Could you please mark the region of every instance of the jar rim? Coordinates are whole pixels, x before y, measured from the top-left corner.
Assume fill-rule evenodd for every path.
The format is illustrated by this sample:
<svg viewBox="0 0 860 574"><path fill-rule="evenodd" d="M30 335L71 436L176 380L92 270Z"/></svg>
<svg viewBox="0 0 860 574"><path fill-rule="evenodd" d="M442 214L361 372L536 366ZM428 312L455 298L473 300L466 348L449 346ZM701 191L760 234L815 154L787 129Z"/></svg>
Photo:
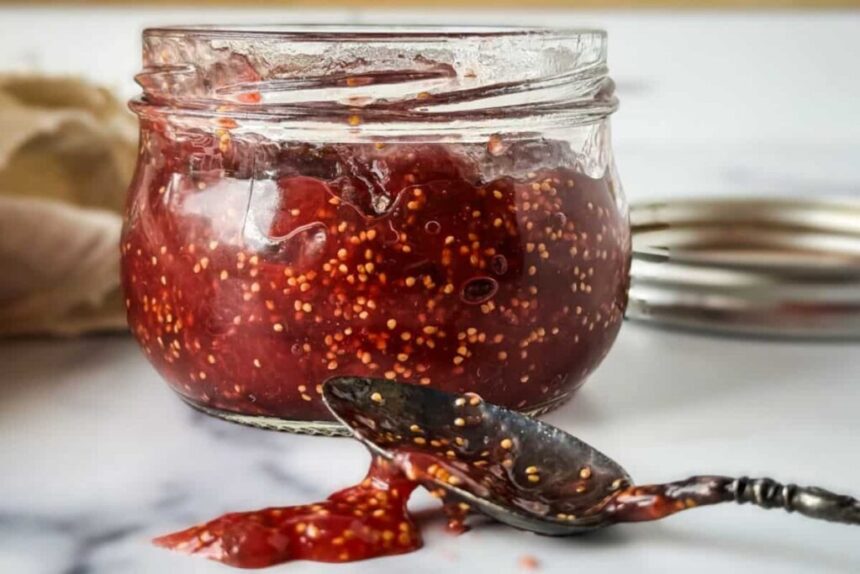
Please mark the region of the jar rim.
<svg viewBox="0 0 860 574"><path fill-rule="evenodd" d="M500 26L313 25L189 25L148 28L143 32L144 68L136 77L144 92L131 106L139 114L163 113L172 116L228 116L230 122L255 121L301 124L302 129L360 128L365 133L452 133L463 130L524 132L600 121L618 107L606 64L607 33L600 29Z"/></svg>
<svg viewBox="0 0 860 574"><path fill-rule="evenodd" d="M148 27L143 32L144 37L187 35L232 38L262 38L304 41L335 42L351 39L371 41L428 41L454 39L483 39L495 37L528 36L550 39L567 40L588 37L605 40L607 34L605 30L597 28L561 28L536 26L485 25L370 24L246 24L226 25L216 24L182 25Z"/></svg>

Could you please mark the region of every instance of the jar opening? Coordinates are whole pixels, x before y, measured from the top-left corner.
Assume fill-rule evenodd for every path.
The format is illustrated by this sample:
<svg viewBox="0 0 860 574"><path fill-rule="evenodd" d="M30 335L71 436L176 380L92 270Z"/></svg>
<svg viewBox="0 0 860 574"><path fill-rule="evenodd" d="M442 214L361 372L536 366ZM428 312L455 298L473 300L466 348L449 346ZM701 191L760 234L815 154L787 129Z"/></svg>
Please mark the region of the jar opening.
<svg viewBox="0 0 860 574"><path fill-rule="evenodd" d="M590 36L606 38L605 30L586 28L565 28L529 27L502 25L421 25L353 24L343 25L321 24L242 24L240 25L185 25L154 27L147 28L144 32L144 36L163 35L186 35L271 37L340 42L347 38L360 38L364 40L372 40L389 41L398 39L409 41L474 37L509 36L537 36L552 37L557 39Z"/></svg>
<svg viewBox="0 0 860 574"><path fill-rule="evenodd" d="M304 122L316 126L415 131L418 126L436 133L456 124L456 128L484 125L491 130L524 131L559 125L591 123L613 112L617 105L606 65L606 35L604 31L505 27L359 26L193 26L154 28L144 31L144 70L136 78L145 93L131 105L136 112L201 116L228 115L233 119Z"/></svg>

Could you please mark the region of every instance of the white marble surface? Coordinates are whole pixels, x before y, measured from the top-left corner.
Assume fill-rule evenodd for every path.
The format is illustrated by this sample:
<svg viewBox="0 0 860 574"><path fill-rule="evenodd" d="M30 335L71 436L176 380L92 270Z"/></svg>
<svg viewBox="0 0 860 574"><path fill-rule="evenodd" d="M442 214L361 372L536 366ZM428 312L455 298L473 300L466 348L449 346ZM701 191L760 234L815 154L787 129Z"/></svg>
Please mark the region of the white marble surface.
<svg viewBox="0 0 860 574"><path fill-rule="evenodd" d="M186 407L162 384L129 338L101 337L72 341L20 341L0 346L4 376L0 391L0 572L20 574L213 573L230 571L225 566L152 548L148 538L228 511L316 500L362 476L368 456L353 440L291 436L243 428L207 418ZM860 355L856 344L815 345L724 339L654 330L628 323L608 360L570 404L547 418L621 460L633 476L645 481L673 480L696 472L763 475L860 493L860 461L856 440L860 427ZM684 513L660 523L626 526L581 539L551 539L498 527L480 527L457 538L445 533L438 519L425 524L426 547L417 553L337 567L300 562L272 569L285 572L518 572L521 555L538 558L541 572L664 572L696 570L700 574L734 571L762 573L857 572L860 568L859 530L751 508L726 505ZM421 495L414 506L427 507L434 503Z"/></svg>
<svg viewBox="0 0 860 574"><path fill-rule="evenodd" d="M220 565L152 548L149 537L228 511L316 500L362 476L368 457L354 441L279 435L213 421L188 409L168 391L128 337L107 336L66 341L26 340L0 344L0 573L27 574L211 573L231 571ZM738 193L860 196L860 76L854 72L860 47L860 15L843 13L770 15L629 13L563 15L535 12L493 18L538 23L587 23L607 26L612 34L611 60L624 105L615 122L619 166L631 199L694 194ZM571 403L547 418L614 456L642 481L670 480L701 472L762 475L860 494L860 345L850 343L813 344L719 338L626 325L609 358ZM538 558L540 572L852 573L860 571L859 530L750 508L726 505L682 514L658 524L625 526L581 539L549 539L490 525L457 537L444 534L440 520L430 520L425 527L426 547L418 553L338 567L301 562L275 568L272 572L523 572L518 560L526 554ZM198 20L273 20L274 13L69 11L0 9L0 69L38 65L44 70L81 72L130 92L129 78L137 63L135 31L144 23ZM278 14L278 20L383 19L392 16L353 12ZM433 12L399 19L443 20L447 16ZM418 496L415 507L432 506L427 496Z"/></svg>

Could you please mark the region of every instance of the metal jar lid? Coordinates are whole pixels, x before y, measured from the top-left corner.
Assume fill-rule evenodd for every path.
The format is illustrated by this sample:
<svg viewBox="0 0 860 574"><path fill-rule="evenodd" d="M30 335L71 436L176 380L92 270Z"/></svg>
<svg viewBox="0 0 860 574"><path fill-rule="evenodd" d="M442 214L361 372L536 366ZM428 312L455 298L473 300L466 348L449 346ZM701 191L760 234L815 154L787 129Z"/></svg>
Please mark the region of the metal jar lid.
<svg viewBox="0 0 860 574"><path fill-rule="evenodd" d="M628 318L722 333L786 337L825 338L860 338L860 201L842 200L750 199L723 199L715 200L686 200L634 205L631 210L633 257Z"/></svg>

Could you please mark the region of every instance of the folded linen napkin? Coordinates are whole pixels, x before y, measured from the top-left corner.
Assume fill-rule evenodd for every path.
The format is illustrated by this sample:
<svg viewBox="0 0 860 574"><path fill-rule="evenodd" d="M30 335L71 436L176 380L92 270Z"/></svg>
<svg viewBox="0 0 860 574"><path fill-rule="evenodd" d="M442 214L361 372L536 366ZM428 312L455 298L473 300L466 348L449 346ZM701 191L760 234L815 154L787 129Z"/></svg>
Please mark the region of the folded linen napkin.
<svg viewBox="0 0 860 574"><path fill-rule="evenodd" d="M0 336L43 333L72 335L94 330L125 329L125 319L119 287L119 239L125 190L135 167L137 134L135 118L106 90L72 78L0 75Z"/></svg>

